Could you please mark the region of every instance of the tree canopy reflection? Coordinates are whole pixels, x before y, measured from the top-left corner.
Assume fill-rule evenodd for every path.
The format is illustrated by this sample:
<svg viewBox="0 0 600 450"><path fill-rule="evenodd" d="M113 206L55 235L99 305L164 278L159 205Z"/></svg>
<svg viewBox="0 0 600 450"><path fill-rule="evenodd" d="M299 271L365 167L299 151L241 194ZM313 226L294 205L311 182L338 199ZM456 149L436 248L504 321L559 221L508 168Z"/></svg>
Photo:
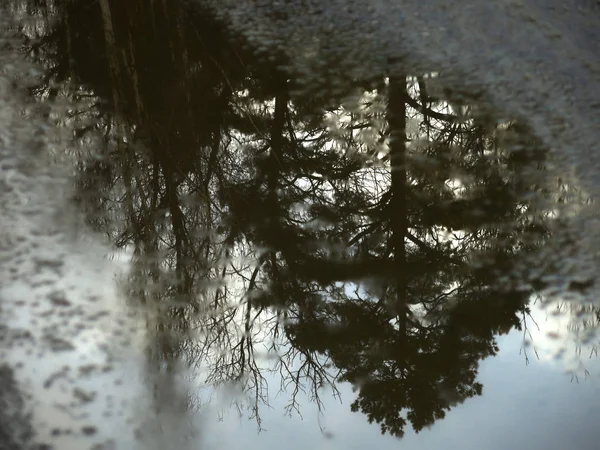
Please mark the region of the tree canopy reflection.
<svg viewBox="0 0 600 450"><path fill-rule="evenodd" d="M455 405L483 392L477 378L478 362L498 352L495 337L519 326L532 292L503 277L546 239L549 213L527 194L548 195L543 183L546 152L519 122L501 120L438 89L435 74L382 74L378 80L345 79L319 95L299 89L283 55L263 55L200 8L172 2L98 0L94 3L56 0L52 2L25 2L29 12L41 21L35 26L23 25L26 50L46 68L30 92L44 101L62 98L70 106L53 117L71 129L77 164L77 199L91 227L107 235L115 247L131 253L134 264L126 286L132 303L144 305L155 342L149 346L149 363L170 367L181 359L205 368L208 383L239 382L253 396L252 410L260 425L260 405L269 401L265 373L279 371L290 394L289 409L297 409L296 394L308 383L313 400L320 404L321 387L345 380L357 387L357 398L351 406L393 435L402 436L408 423L416 432L434 423ZM278 355L270 366L260 359L266 352Z"/></svg>

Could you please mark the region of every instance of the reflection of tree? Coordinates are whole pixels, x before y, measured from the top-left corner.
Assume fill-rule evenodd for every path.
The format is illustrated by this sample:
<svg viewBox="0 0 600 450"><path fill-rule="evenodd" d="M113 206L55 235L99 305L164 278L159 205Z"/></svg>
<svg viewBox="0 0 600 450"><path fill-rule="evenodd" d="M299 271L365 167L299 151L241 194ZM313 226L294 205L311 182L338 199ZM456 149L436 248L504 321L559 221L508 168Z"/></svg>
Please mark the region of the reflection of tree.
<svg viewBox="0 0 600 450"><path fill-rule="evenodd" d="M274 369L292 386L290 409L297 409L296 394L307 384L314 401L320 404L319 389L339 379L353 383L360 391L352 409L363 411L385 431L401 436L407 419L417 431L439 419L453 405L482 392L476 380L478 361L496 352L494 336L518 325L517 312L524 311L528 293L498 286L497 277L544 238L543 216L522 195L536 188L519 173L543 161L543 150L511 151L499 136L517 136L518 124L499 124L471 113L470 107L441 101L430 94L434 79L401 75L371 83L378 89L365 92L360 81L342 86L347 96L314 99L295 92L293 76L274 63L258 58L233 40L201 11L166 2L100 0L92 4L56 1L56 15L43 34L27 44L48 69L32 92L40 97L68 96L83 109L69 111L69 120L76 122L74 137L88 150L78 158L79 199L92 225L133 256L134 266L128 285L132 297L148 309L148 326L155 332L150 363L170 367L179 356L201 365L210 383L238 382L254 394L253 412L260 421L258 405L267 400L264 353L278 354Z"/></svg>
<svg viewBox="0 0 600 450"><path fill-rule="evenodd" d="M519 182L514 173L515 163L511 155L498 148L492 137L481 132L476 122L468 121L458 128L454 119L449 126L441 123L427 133L436 137L415 151L410 147L406 157L394 156L394 120L390 119L392 138L388 160L392 167L392 177L378 183L376 195L360 230L348 235L347 261L342 265L306 253L300 257L310 261L300 275L306 278L311 269L331 275L330 281L318 274L319 283L378 278L376 283L336 285L328 301L312 302L312 308L299 314L286 328L294 346L328 356L341 372L340 379L352 382L360 393L351 407L368 415L369 420L380 423L382 430L401 436L407 419L417 432L442 417L451 406L481 392L481 386L476 380L478 360L496 353L495 335L519 326L516 313L525 308L529 293L499 287L494 281L498 270L509 269L517 254L532 248L543 229L530 220L523 221L519 210L528 208L520 201ZM401 93L389 98L388 116L398 114L391 102L415 103L401 87L389 85ZM461 188L446 185L451 170L460 174ZM482 254L475 267L468 265L474 251ZM394 172L407 181L394 183ZM443 239L444 233L453 233L453 239ZM404 171L394 171L395 166L404 166ZM297 275L291 266L292 277ZM294 297L303 297L300 291Z"/></svg>
<svg viewBox="0 0 600 450"><path fill-rule="evenodd" d="M285 163L294 153L280 154L269 175L278 181L279 197L254 207L254 215L242 216L255 241L268 249L261 263L269 286L260 293L260 305L285 307L286 331L292 345L307 354L327 356L341 372L340 378L359 386L359 398L353 405L381 424L383 430L402 436L405 421L400 412L408 410L407 417L416 431L436 421L453 405L481 392L481 386L475 381L478 361L496 352L494 334L506 332L519 324L516 313L523 312L530 293L510 287L502 288L494 281L500 272L509 270L521 254L529 252L544 237L543 216L520 198L530 188L517 173L540 159L544 152L517 155L502 148L496 138L483 130L491 125L446 115L447 126L439 121L427 131L430 141L404 155L394 155L393 132L394 121L389 120L392 136L389 153L378 160L368 145L361 148L372 152L368 163L353 167L346 152L339 163L347 172L344 182L336 183L337 165L319 164L308 176ZM415 102L401 89L396 101ZM370 125L349 123L347 129L365 129ZM289 141L302 148L296 136L289 135ZM388 165L404 167L404 171L389 171ZM505 134L513 133L516 125L508 125ZM384 136L391 132L383 128L376 132ZM475 252L479 254L474 266L470 264ZM370 181L365 181L364 172L371 172ZM386 114L397 114L391 105ZM325 183L331 191L320 189ZM355 286L354 296L347 292Z"/></svg>

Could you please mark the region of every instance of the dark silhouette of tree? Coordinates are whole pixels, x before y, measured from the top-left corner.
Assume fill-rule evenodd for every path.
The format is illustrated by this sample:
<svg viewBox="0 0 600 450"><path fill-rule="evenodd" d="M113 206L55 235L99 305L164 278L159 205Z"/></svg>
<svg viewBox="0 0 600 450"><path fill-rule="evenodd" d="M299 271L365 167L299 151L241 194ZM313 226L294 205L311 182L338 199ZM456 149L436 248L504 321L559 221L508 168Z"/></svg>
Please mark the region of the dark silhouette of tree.
<svg viewBox="0 0 600 450"><path fill-rule="evenodd" d="M482 387L476 380L478 361L497 352L494 336L519 326L518 313L525 313L530 292L499 285L495 279L544 238L543 214L525 219L522 212L529 207L522 197L532 187L520 180L516 171L520 164L474 121L464 117L459 125L457 116L443 116L450 124L428 132L432 139L424 147L409 151L405 147L407 107L416 101L410 98L404 81L390 80L388 89L387 130L390 151L377 162L389 166L390 176L379 182L381 194L357 204L371 204L364 216L363 231L346 234L342 260L311 251L301 237L306 235L304 230L293 231L290 216L284 218L285 236L280 245L271 238L270 244L282 253L280 272L287 272L287 279L273 278L271 292L287 304L289 321L286 330L293 346L309 353L326 355L341 372L340 379L353 383L360 393L352 408L363 412L386 432L401 436L408 419L416 432L432 424L454 405L481 393ZM520 165L533 164L542 161L544 151L532 151ZM315 296L315 283L327 293ZM357 208L352 213L357 216L362 212ZM443 238L443 234L453 234L453 238Z"/></svg>

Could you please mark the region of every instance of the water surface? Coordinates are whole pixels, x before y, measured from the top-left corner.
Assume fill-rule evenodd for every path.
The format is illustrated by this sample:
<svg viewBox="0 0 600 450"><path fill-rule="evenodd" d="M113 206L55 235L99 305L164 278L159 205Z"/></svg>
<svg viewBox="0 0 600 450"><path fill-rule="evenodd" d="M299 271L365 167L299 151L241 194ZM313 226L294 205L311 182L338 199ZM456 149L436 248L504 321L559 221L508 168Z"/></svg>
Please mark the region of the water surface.
<svg viewBox="0 0 600 450"><path fill-rule="evenodd" d="M595 448L598 392L596 269L598 251L592 170L572 161L567 138L549 121L575 110L566 108L552 118L520 101L528 82L504 77L504 58L495 67L491 49L469 76L460 57L454 70L435 53L417 61L423 49L412 34L413 52L402 57L395 35L370 34L369 59L357 61L339 47L338 21L327 7L294 18L290 4L263 14L260 4L247 22L296 27L282 42L250 33L231 9L227 14L210 2L14 1L6 8L0 86L3 229L0 273L2 377L10 388L0 392L6 410L0 424L0 448L19 449L41 444L55 448L361 448L374 445L383 448ZM301 17L330 17L331 26L307 37ZM596 137L593 114L578 123L581 146ZM449 29L447 52L454 52L464 37ZM505 50L514 63L527 58L509 40ZM527 92L543 112L550 106L540 90ZM581 77L592 90L596 86L590 61ZM482 66L498 69L497 86L483 75ZM390 9L400 23L407 14ZM356 25L374 27L377 22L361 20ZM498 39L490 25L489 46ZM573 61L588 54L583 45ZM378 18L383 5L370 10Z"/></svg>

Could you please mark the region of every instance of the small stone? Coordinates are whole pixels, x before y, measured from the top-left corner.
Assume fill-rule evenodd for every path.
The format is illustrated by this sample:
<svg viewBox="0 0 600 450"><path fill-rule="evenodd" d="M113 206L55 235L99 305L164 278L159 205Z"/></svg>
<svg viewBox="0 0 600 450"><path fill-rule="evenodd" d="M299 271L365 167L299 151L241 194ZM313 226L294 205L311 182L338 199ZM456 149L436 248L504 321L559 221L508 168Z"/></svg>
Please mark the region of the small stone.
<svg viewBox="0 0 600 450"><path fill-rule="evenodd" d="M97 431L97 428L93 426L83 426L81 430L83 434L87 435L88 436L94 435Z"/></svg>

